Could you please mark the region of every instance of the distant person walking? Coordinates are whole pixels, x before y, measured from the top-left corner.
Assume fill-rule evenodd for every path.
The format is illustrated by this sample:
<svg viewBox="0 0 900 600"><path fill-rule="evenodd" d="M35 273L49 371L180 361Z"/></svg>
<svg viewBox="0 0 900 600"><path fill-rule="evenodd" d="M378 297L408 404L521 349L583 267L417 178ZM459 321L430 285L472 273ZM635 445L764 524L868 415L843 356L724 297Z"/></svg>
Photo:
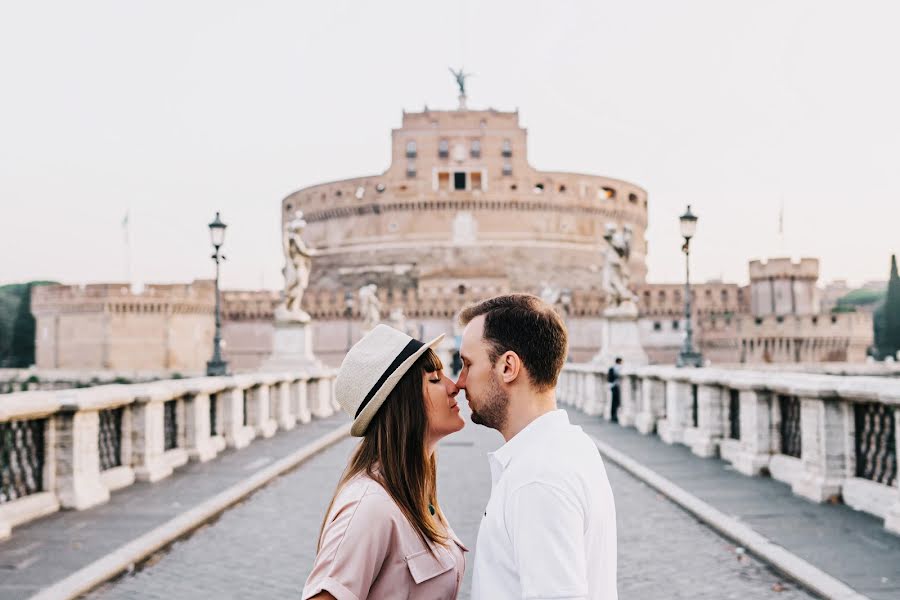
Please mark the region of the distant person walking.
<svg viewBox="0 0 900 600"><path fill-rule="evenodd" d="M618 424L618 412L621 401L621 369L623 361L621 357L617 357L613 365L608 369L607 378L610 390L611 400L611 421Z"/></svg>

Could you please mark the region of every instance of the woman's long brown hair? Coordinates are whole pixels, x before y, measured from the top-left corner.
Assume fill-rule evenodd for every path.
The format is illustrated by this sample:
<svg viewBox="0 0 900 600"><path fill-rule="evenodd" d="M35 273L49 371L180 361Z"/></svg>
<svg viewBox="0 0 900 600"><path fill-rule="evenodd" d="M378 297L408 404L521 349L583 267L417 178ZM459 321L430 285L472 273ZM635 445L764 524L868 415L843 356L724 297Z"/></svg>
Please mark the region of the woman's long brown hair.
<svg viewBox="0 0 900 600"><path fill-rule="evenodd" d="M321 526L317 551L321 546L322 536L336 497L347 482L358 475L365 474L381 484L392 498L428 548L428 541L439 544L447 544L446 523L437 501L436 477L436 457L427 453L425 441L428 426L423 384L423 374L439 371L443 368L441 361L430 348L415 362L390 393L368 426L362 440L355 450L339 482ZM430 515L429 504L435 508L435 516Z"/></svg>

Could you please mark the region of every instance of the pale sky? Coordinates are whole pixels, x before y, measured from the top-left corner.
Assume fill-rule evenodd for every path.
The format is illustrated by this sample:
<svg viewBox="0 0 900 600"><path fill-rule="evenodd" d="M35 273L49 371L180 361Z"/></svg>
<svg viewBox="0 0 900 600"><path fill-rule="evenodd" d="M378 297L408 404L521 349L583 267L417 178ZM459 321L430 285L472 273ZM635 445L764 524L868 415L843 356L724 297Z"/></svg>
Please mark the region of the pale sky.
<svg viewBox="0 0 900 600"><path fill-rule="evenodd" d="M465 65L471 108L520 109L521 122L529 131L529 161L539 169L583 172L626 179L649 192L649 281L682 281L683 269L677 218L689 202L700 219L691 261L696 278L746 282L749 259L782 255L820 257L823 280L845 278L855 283L888 277L889 255L900 250L900 5L895 1L524 1L160 1L1 1L0 17L0 284L42 278L78 283L126 280L122 220L129 213L133 279L144 282L177 282L212 276L207 224L218 209L228 224L222 285L227 288L281 287L280 200L291 191L317 182L380 173L389 165L390 129L399 126L402 109L455 108L456 89L447 67ZM778 214L783 205L785 236L778 236Z"/></svg>

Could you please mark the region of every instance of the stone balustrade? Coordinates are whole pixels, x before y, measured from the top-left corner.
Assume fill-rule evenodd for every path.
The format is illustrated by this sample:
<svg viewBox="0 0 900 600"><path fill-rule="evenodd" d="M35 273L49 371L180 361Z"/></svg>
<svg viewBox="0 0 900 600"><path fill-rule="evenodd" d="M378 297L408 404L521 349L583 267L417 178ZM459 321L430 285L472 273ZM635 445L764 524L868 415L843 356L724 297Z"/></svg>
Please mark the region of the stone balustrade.
<svg viewBox="0 0 900 600"><path fill-rule="evenodd" d="M885 520L885 528L900 535L900 485L897 474L897 458L900 453L900 380L886 377L859 377L717 368L681 369L662 365L622 369L618 424L635 427L641 434L657 434L665 443L686 445L699 457L720 457L748 477L766 474L790 485L794 493L817 503L841 498L847 505ZM561 405L572 406L592 415L611 420L611 397L605 369L589 364L566 364L556 392Z"/></svg>
<svg viewBox="0 0 900 600"><path fill-rule="evenodd" d="M313 372L265 373L163 380L136 384L115 384L65 390L13 392L0 396L0 539L9 536L12 527L62 509L85 509L107 501L114 491L138 481L156 482L190 461L209 461L226 448L244 448L257 438L271 437L278 429L289 430L316 417L329 417L338 408L333 393L334 370L322 370Z"/></svg>

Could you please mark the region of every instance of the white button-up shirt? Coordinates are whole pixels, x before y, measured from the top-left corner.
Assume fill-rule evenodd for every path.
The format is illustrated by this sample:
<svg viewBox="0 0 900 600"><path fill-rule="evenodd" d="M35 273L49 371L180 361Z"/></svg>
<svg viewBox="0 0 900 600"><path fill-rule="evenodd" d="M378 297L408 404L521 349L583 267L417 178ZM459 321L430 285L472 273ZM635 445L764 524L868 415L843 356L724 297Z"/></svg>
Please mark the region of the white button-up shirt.
<svg viewBox="0 0 900 600"><path fill-rule="evenodd" d="M580 427L571 425L565 410L555 410L536 419L489 457L492 476L492 493L480 526L476 547L472 591L472 600L588 600L616 600L617 539L614 500L603 463L596 446Z"/></svg>

